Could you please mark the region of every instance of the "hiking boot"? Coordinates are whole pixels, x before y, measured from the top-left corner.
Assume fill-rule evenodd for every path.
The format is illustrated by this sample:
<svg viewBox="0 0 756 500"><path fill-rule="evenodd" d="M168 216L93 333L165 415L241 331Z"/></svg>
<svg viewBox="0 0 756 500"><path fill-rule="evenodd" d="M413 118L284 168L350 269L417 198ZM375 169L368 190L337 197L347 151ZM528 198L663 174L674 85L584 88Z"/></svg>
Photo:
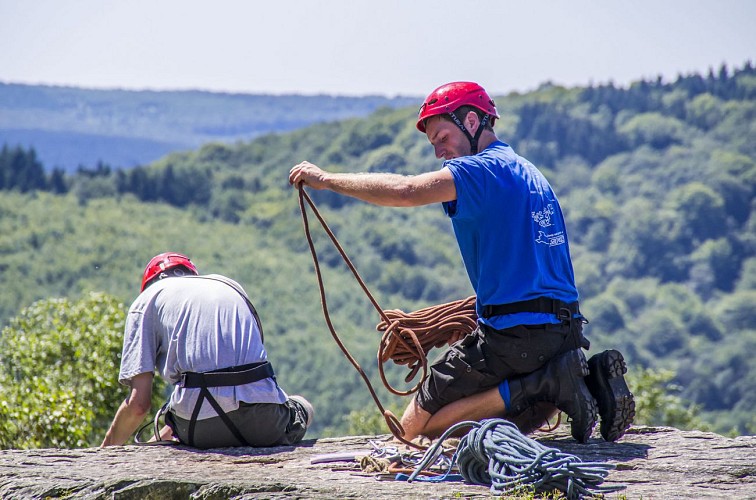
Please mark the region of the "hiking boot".
<svg viewBox="0 0 756 500"><path fill-rule="evenodd" d="M549 429L553 428L550 420L559 414L560 410L552 403L542 401L530 406L527 410L516 416L507 416L507 419L516 425L521 433L527 435L539 430ZM559 421L558 419L554 426L558 425Z"/></svg>
<svg viewBox="0 0 756 500"><path fill-rule="evenodd" d="M510 406L507 410L507 414L517 415L539 402L549 402L566 413L571 420L571 435L579 442L583 443L588 440L596 423L597 415L597 404L587 387L584 378L590 372L582 350L576 349L560 355L552 359L541 368L527 375L509 381L510 397Z"/></svg>
<svg viewBox="0 0 756 500"><path fill-rule="evenodd" d="M625 381L624 375L627 371L626 364L621 353L616 350L608 350L592 356L588 362L590 373L586 378L586 383L591 393L597 399L600 418L600 433L606 441L613 442L622 437L633 421L635 414L635 405L634 398Z"/></svg>

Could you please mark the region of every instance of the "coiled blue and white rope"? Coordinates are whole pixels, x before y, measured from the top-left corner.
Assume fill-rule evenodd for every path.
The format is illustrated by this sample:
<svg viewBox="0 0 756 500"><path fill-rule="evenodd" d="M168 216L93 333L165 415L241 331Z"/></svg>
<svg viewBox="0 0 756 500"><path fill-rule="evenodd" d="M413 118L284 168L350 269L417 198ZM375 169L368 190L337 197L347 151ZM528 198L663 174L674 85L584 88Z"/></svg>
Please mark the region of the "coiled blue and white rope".
<svg viewBox="0 0 756 500"><path fill-rule="evenodd" d="M452 462L457 464L464 479L474 484L491 485L491 493L500 494L520 487L531 487L537 492L557 490L562 492L571 500L625 489L624 485L600 486L610 471L615 468L614 464L595 462L583 462L580 458L543 445L523 435L513 423L503 419L489 419L481 422L465 421L450 427L424 455L429 458L422 460L408 480L412 481L436 454L437 449L448 436L465 427L474 427L471 431L461 439Z"/></svg>

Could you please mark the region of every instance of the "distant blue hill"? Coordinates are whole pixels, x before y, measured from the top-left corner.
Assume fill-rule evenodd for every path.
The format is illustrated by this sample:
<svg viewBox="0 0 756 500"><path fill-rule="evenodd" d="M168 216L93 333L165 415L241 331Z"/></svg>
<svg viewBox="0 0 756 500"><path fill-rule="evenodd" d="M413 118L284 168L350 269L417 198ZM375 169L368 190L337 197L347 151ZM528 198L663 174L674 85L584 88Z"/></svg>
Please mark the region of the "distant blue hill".
<svg viewBox="0 0 756 500"><path fill-rule="evenodd" d="M91 167L101 161L115 168L126 168L150 163L171 152L196 148L208 142L230 143L248 140L267 133L286 132L312 124L365 116L382 107L401 107L418 104L420 97L347 96L233 94L198 91L151 91L105 90L0 83L0 145L33 147L47 170L58 167L70 172L80 166Z"/></svg>
<svg viewBox="0 0 756 500"><path fill-rule="evenodd" d="M90 168L100 162L121 168L125 168L147 164L169 153L189 148L186 144L174 143L163 141L120 136L112 136L84 133L27 129L23 130L6 129L0 131L0 144L21 145L34 148L47 171L56 166L70 172L74 170L80 165Z"/></svg>

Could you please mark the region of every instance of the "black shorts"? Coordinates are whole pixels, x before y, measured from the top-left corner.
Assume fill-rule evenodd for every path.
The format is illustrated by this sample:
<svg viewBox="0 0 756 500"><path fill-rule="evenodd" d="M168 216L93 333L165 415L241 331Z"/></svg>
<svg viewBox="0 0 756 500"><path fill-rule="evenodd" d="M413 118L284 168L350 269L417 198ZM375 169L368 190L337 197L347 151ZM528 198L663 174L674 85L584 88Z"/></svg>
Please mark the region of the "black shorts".
<svg viewBox="0 0 756 500"><path fill-rule="evenodd" d="M589 343L582 335L582 322L577 320L572 322L572 332L569 324L522 325L500 330L481 325L473 332L453 345L430 366L428 375L416 396L419 406L433 415L442 407L452 402L497 386L506 379L530 373L540 368L554 356L573 349L577 346L587 347Z"/></svg>

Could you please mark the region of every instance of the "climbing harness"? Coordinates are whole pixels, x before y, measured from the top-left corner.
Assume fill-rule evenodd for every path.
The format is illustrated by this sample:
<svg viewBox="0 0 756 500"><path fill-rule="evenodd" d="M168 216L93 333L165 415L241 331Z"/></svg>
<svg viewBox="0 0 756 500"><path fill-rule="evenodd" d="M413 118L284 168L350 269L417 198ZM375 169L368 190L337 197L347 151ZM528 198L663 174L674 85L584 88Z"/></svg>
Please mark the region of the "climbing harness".
<svg viewBox="0 0 756 500"><path fill-rule="evenodd" d="M238 386L269 378L275 379L274 371L269 361L265 361L236 367L226 368L209 372L183 372L179 384L186 388L200 388L200 393L191 416L188 431L188 446L194 446L194 434L197 417L205 399L207 400L230 431L239 442L248 445L241 433L225 413L209 391L209 387ZM137 444L177 443L174 441L161 439L159 421L161 416L165 415L169 409L166 402L156 414L152 422L145 423L136 433L133 441ZM153 426L154 441L144 441L141 436L145 429L151 425Z"/></svg>
<svg viewBox="0 0 756 500"><path fill-rule="evenodd" d="M615 468L614 464L595 462L583 462L580 458L546 446L523 435L513 423L503 419L488 419L481 422L465 421L451 427L426 451L425 455L407 481L413 481L432 462L444 440L455 432L466 427L473 427L460 441L450 464L457 466L464 479L474 484L491 485L491 492L500 495L516 488L532 488L537 492L544 492L556 489L564 493L569 500L580 499L586 496L592 497L597 494L614 492L624 489L624 485L600 486L610 471Z"/></svg>
<svg viewBox="0 0 756 500"><path fill-rule="evenodd" d="M194 433L198 415L205 399L209 402L217 414L238 441L248 446L249 444L238 429L226 414L209 391L209 387L218 387L239 386L270 378L275 378L272 366L268 361L264 361L245 365L206 372L183 372L180 384L185 388L200 388L200 393L191 416L188 431L188 446L194 446Z"/></svg>
<svg viewBox="0 0 756 500"><path fill-rule="evenodd" d="M576 315L582 318L579 308L579 302L566 303L558 300L544 297L506 304L490 305L483 306L481 315L485 318L489 318L493 316L517 313L522 312L540 312L553 314L563 321L568 321Z"/></svg>

